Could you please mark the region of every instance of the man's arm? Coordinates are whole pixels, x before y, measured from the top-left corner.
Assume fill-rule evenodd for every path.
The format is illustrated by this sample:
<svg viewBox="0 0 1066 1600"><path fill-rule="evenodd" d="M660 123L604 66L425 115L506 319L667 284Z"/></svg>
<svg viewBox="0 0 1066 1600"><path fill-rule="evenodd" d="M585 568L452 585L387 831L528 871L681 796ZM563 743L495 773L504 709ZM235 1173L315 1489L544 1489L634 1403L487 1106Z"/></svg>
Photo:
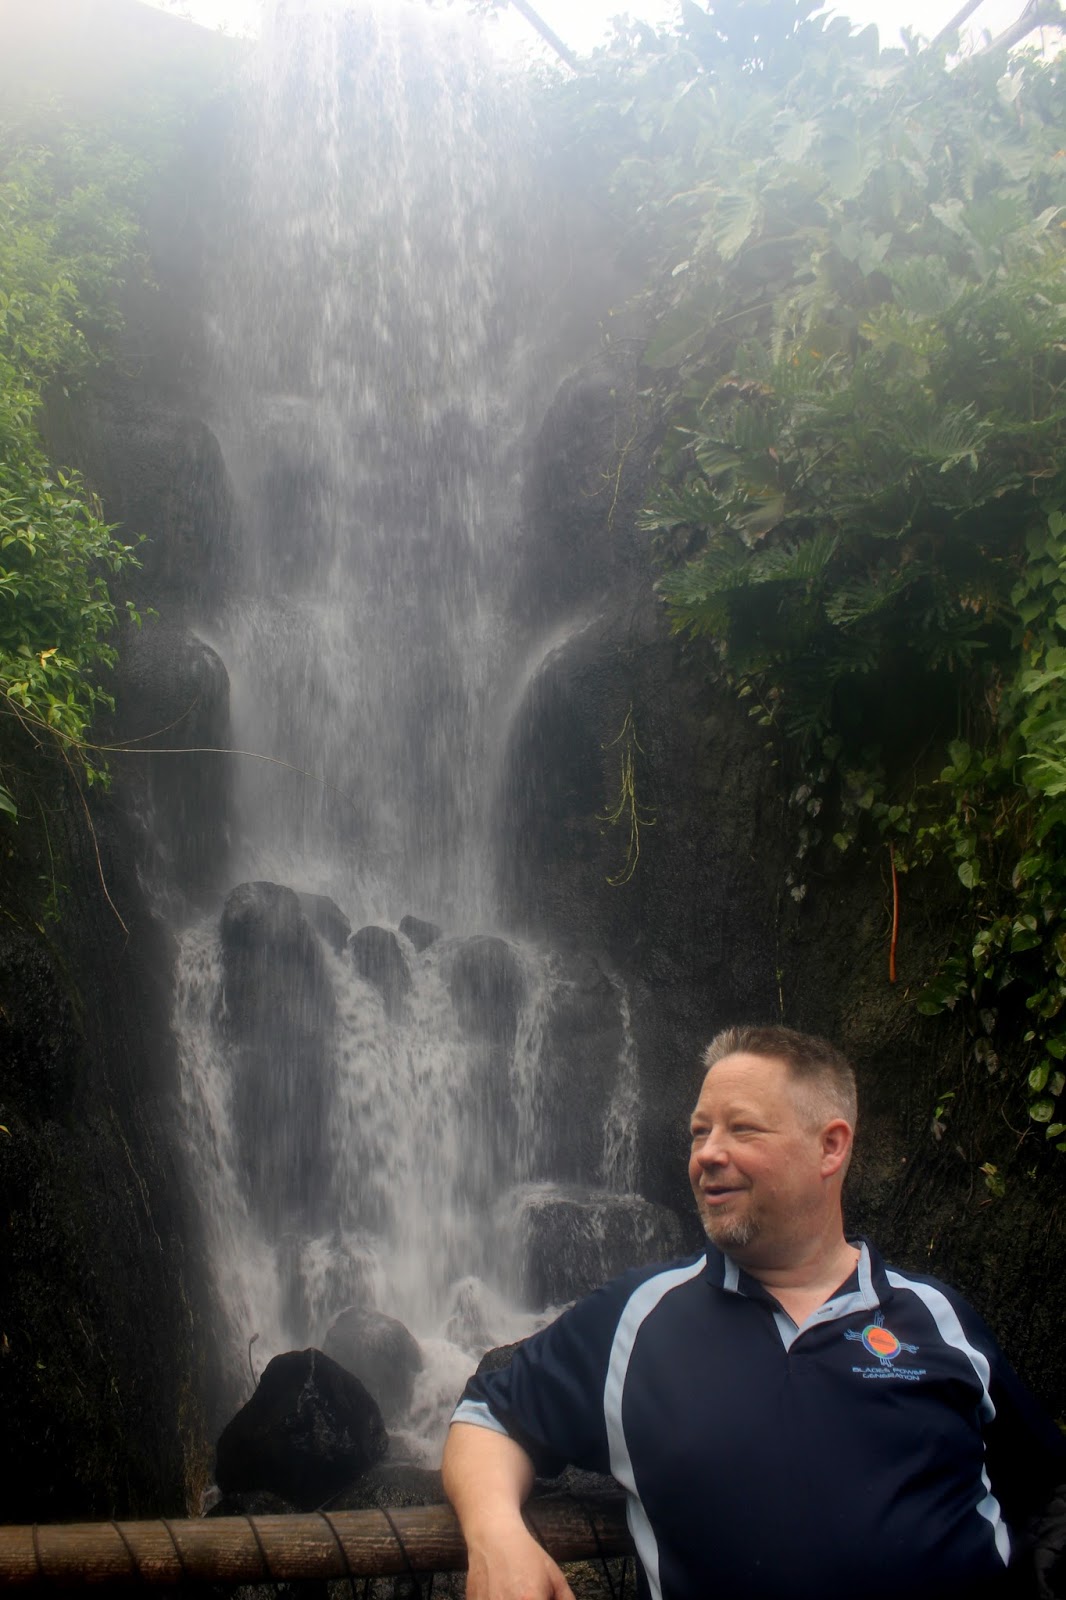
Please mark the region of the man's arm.
<svg viewBox="0 0 1066 1600"><path fill-rule="evenodd" d="M442 1465L444 1488L458 1516L468 1548L469 1570L467 1588L468 1600L575 1600L561 1570L526 1529L520 1509L532 1487L535 1469L526 1451L507 1435L467 1423L455 1422L449 1430Z"/></svg>

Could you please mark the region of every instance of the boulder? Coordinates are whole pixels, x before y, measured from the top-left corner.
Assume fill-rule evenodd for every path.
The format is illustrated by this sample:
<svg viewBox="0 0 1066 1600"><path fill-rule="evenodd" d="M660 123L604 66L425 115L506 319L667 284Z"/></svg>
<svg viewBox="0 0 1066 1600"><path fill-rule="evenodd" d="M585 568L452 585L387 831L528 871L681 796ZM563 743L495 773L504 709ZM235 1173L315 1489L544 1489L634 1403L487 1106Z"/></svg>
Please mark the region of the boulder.
<svg viewBox="0 0 1066 1600"><path fill-rule="evenodd" d="M365 1237L334 1228L331 1232L309 1238L298 1232L287 1232L278 1243L276 1257L284 1323L295 1341L318 1343L334 1318L347 1306L355 1304L367 1309L375 1306L381 1270L373 1245Z"/></svg>
<svg viewBox="0 0 1066 1600"><path fill-rule="evenodd" d="M395 1463L391 1459L387 1462L372 1468L333 1501L330 1510L361 1510L381 1507L440 1506L445 1500L440 1471L408 1463Z"/></svg>
<svg viewBox="0 0 1066 1600"><path fill-rule="evenodd" d="M302 1510L312 1510L350 1484L385 1456L389 1440L379 1407L356 1377L318 1350L310 1349L277 1355L268 1364L251 1399L228 1424L218 1441L216 1479L225 1497L257 1490L266 1490Z"/></svg>
<svg viewBox="0 0 1066 1600"><path fill-rule="evenodd" d="M213 1503L202 1514L207 1517L237 1517L292 1514L299 1509L295 1504L270 1491L262 1490L243 1491L224 1494L216 1488L212 1491L215 1497Z"/></svg>
<svg viewBox="0 0 1066 1600"><path fill-rule="evenodd" d="M302 892L298 894L300 906L307 920L337 954L342 953L351 935L350 922L333 900L325 895Z"/></svg>
<svg viewBox="0 0 1066 1600"><path fill-rule="evenodd" d="M312 931L294 890L269 882L248 882L232 890L225 903L220 924L225 992L225 1028L234 1037L254 1036L264 1026L317 1033L324 1020L333 1021L333 993Z"/></svg>
<svg viewBox="0 0 1066 1600"><path fill-rule="evenodd" d="M234 1079L233 1104L241 1164L252 1204L270 1232L277 1233L294 1220L313 1232L324 1204L324 1177L329 1171L328 1120L333 1084L332 1031L336 1007L323 952L292 889L266 882L240 884L226 900L221 922L223 980L217 1021L227 1045Z"/></svg>
<svg viewBox="0 0 1066 1600"><path fill-rule="evenodd" d="M525 985L520 966L510 946L502 939L483 935L464 940L453 955L449 977L449 988L461 1026L468 1034L508 1045L513 1043L519 1010L524 999Z"/></svg>
<svg viewBox="0 0 1066 1600"><path fill-rule="evenodd" d="M117 773L118 791L145 825L141 841L147 878L197 894L213 890L229 846L229 822L233 765L228 672L216 650L188 630L150 618L142 628L127 628L122 637L120 658L114 676L116 738L132 744L138 759L121 763Z"/></svg>
<svg viewBox="0 0 1066 1600"><path fill-rule="evenodd" d="M524 1185L513 1191L501 1210L502 1229L516 1260L519 1293L527 1304L540 1307L564 1304L584 1295L627 1268L677 1256L682 1246L681 1226L675 1213L638 1196L545 1183Z"/></svg>
<svg viewBox="0 0 1066 1600"><path fill-rule="evenodd" d="M404 1000L411 986L411 980L403 950L395 932L370 924L351 936L348 946L354 968L359 975L378 989L383 998L387 1015L394 1020L401 1014Z"/></svg>
<svg viewBox="0 0 1066 1600"><path fill-rule="evenodd" d="M443 930L437 925L410 915L404 915L399 924L399 930L412 944L419 954L440 938Z"/></svg>
<svg viewBox="0 0 1066 1600"><path fill-rule="evenodd" d="M382 1313L352 1306L341 1312L331 1325L324 1342L325 1352L360 1381L374 1397L387 1421L393 1421L404 1414L410 1406L416 1376L422 1370L423 1360L419 1345L403 1323Z"/></svg>

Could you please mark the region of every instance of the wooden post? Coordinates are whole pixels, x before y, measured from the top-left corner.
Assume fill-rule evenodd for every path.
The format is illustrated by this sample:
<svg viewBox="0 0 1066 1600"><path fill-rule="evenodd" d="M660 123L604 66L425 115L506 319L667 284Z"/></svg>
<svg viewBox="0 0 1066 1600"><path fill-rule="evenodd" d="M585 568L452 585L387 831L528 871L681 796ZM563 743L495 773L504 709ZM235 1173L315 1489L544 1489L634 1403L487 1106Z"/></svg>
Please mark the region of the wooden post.
<svg viewBox="0 0 1066 1600"><path fill-rule="evenodd" d="M187 1582L229 1584L392 1575L465 1569L466 1553L455 1515L446 1505L378 1510L247 1517L0 1527L0 1589L34 1589L174 1587ZM557 1561L569 1561L631 1554L622 1497L544 1498L528 1503L525 1516L530 1529Z"/></svg>

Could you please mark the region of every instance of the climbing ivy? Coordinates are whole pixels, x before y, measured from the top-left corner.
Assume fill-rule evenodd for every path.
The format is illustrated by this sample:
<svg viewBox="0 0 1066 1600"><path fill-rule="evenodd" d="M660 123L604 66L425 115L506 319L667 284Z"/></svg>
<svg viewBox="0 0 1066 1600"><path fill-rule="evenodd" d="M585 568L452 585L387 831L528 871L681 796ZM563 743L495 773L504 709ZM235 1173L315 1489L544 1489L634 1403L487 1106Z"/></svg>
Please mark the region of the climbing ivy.
<svg viewBox="0 0 1066 1600"><path fill-rule="evenodd" d="M917 997L920 1012L967 1008L975 1059L996 1075L1005 1039L1023 1066L1030 1120L1064 1151L1066 1144L1066 644L1066 110L1062 62L992 51L952 64L941 47L880 51L876 32L814 17L804 0L699 5L686 1L676 35L624 30L571 92L575 124L650 281L641 304L652 330L641 351L649 401L661 417L658 482L644 519L661 572L658 588L693 666L733 689L794 771L798 901L813 852L891 842L895 871L950 863L964 901L955 948Z"/></svg>

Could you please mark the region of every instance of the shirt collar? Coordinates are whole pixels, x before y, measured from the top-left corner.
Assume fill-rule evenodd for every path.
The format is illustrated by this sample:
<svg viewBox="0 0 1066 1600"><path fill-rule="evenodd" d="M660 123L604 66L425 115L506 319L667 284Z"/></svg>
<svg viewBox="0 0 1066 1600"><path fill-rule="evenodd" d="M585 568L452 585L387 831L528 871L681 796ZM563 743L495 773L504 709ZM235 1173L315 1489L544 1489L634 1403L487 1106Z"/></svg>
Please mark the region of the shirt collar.
<svg viewBox="0 0 1066 1600"><path fill-rule="evenodd" d="M888 1299L890 1291L884 1266L874 1246L862 1236L847 1240L861 1252L854 1270L836 1292L814 1315L820 1320L835 1320L858 1312L875 1310ZM710 1283L726 1292L771 1302L776 1307L777 1302L768 1290L727 1255L709 1242L706 1248L707 1267L706 1278Z"/></svg>

